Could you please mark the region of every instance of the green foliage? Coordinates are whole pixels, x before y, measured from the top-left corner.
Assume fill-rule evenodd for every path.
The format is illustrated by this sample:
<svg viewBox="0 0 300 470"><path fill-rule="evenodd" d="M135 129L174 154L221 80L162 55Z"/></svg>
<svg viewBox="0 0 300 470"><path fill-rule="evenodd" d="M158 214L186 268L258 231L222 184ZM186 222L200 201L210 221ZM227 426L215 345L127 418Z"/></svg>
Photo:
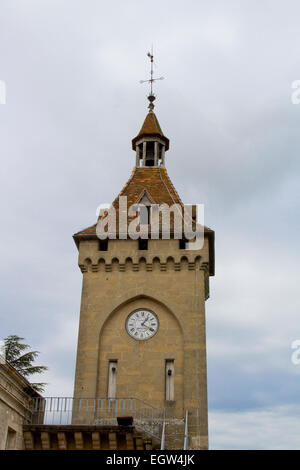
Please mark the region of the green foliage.
<svg viewBox="0 0 300 470"><path fill-rule="evenodd" d="M4 339L4 344L5 360L15 368L19 373L25 377L31 376L31 375L44 372L48 369L46 366L37 366L33 365L33 363L39 355L39 351L31 351L25 352L31 347L27 344L21 342L25 339L15 335L10 335ZM43 392L46 383L31 383L32 388L34 388L38 392Z"/></svg>

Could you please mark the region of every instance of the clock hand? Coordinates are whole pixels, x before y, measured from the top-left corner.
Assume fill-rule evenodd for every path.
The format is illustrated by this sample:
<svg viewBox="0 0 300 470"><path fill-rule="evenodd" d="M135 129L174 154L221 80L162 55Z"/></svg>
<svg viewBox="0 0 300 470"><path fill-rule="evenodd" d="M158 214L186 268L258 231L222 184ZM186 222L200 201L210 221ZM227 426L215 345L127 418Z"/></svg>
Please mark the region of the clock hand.
<svg viewBox="0 0 300 470"><path fill-rule="evenodd" d="M146 319L141 323L141 326L143 326L148 319L149 318L149 314Z"/></svg>

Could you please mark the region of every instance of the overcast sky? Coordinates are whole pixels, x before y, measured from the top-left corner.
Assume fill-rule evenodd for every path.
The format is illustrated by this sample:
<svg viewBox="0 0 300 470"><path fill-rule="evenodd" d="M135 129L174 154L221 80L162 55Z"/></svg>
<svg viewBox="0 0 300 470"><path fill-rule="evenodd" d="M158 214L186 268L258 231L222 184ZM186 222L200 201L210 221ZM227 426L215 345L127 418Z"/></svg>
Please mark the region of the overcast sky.
<svg viewBox="0 0 300 470"><path fill-rule="evenodd" d="M6 105L0 105L1 210L1 338L13 333L23 336L32 347L41 351L40 362L49 366L49 371L40 378L49 383L45 396L72 396L82 276L77 264L77 253L72 234L96 222L96 208L100 203L111 202L127 180L136 160L130 141L139 131L146 113L147 86L138 82L148 77L149 64L146 54L153 43L157 75L166 77L154 87L157 97L155 110L164 133L170 138L170 149L166 156L166 165L170 176L184 203L205 203L205 223L216 231L216 276L210 280L211 297L207 302L207 333L210 448L261 449L300 448L300 366L291 362L291 342L300 338L299 229L300 106L291 103L292 82L300 78L300 2L295 0L178 1L22 0L0 0L0 79L6 83Z"/></svg>

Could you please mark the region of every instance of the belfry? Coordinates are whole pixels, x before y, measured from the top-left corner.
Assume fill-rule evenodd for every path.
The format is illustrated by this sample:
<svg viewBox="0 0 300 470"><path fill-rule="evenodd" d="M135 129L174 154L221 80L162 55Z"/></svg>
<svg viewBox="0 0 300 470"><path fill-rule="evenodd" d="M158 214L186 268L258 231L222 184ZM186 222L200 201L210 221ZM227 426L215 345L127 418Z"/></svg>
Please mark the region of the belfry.
<svg viewBox="0 0 300 470"><path fill-rule="evenodd" d="M105 243L96 236L96 224L75 234L74 238L79 250L79 265L83 275L82 294L74 398L109 398L112 404L119 400L134 399L144 403L147 408L162 411L166 447L183 448L186 426L189 438L189 448L208 448L205 313L205 302L209 295L209 276L214 275L214 232L204 226L204 243L200 250L187 249L189 244L170 235L170 239L118 239L109 239ZM169 140L163 133L153 109L154 95L148 97L150 102L149 111L139 133L132 141L132 147L136 154L135 166L129 179L112 204L118 214L120 196L126 196L128 206L140 203L146 206L183 204L167 173L164 155L169 148ZM127 409L125 414L131 415Z"/></svg>
<svg viewBox="0 0 300 470"><path fill-rule="evenodd" d="M151 67L149 110L139 133L131 142L135 155L135 165L128 180L108 209L93 225L76 233L73 237L79 252L78 263L82 273L82 288L74 392L72 399L37 402L32 420L37 423L59 416L61 421L55 438L49 431L34 438L42 446L74 449L208 449L208 432L205 301L209 298L209 277L214 275L214 231L202 225L202 243L198 246L184 236L178 237L176 213L185 207L167 173L166 153L169 149L169 139L164 135L154 111L153 78ZM98 227L110 211L115 215L116 229L112 237L99 236ZM174 208L170 213L168 237L162 222L163 212L159 214L158 230L155 234L152 227L154 208ZM132 237L130 230L120 231L118 222L122 216L127 228L133 225L138 229ZM191 217L193 227L198 227L195 206L192 206ZM120 201L125 198L132 211L125 214ZM29 432L41 432L32 425L28 430L28 443L33 446ZM146 209L140 212L137 207Z"/></svg>

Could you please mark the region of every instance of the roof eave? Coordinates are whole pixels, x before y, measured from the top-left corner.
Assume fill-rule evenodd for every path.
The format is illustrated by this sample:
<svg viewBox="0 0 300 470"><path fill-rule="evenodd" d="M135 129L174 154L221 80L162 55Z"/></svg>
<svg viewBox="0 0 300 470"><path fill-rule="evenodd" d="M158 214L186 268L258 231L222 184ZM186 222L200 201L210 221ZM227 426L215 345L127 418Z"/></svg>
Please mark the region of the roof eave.
<svg viewBox="0 0 300 470"><path fill-rule="evenodd" d="M160 133L144 134L145 133L137 135L135 138L132 139L132 148L135 152L136 148L136 142L144 137L146 138L149 137L158 137L164 141L165 143L165 151L169 150L169 139L163 135L159 134Z"/></svg>
<svg viewBox="0 0 300 470"><path fill-rule="evenodd" d="M209 238L209 275L214 277L215 273L215 233L213 230L209 229L210 230L206 230L204 236ZM96 234L89 234L77 233L73 235L73 239L75 243L78 250L79 250L79 245L80 241L85 240L97 240L98 238Z"/></svg>

